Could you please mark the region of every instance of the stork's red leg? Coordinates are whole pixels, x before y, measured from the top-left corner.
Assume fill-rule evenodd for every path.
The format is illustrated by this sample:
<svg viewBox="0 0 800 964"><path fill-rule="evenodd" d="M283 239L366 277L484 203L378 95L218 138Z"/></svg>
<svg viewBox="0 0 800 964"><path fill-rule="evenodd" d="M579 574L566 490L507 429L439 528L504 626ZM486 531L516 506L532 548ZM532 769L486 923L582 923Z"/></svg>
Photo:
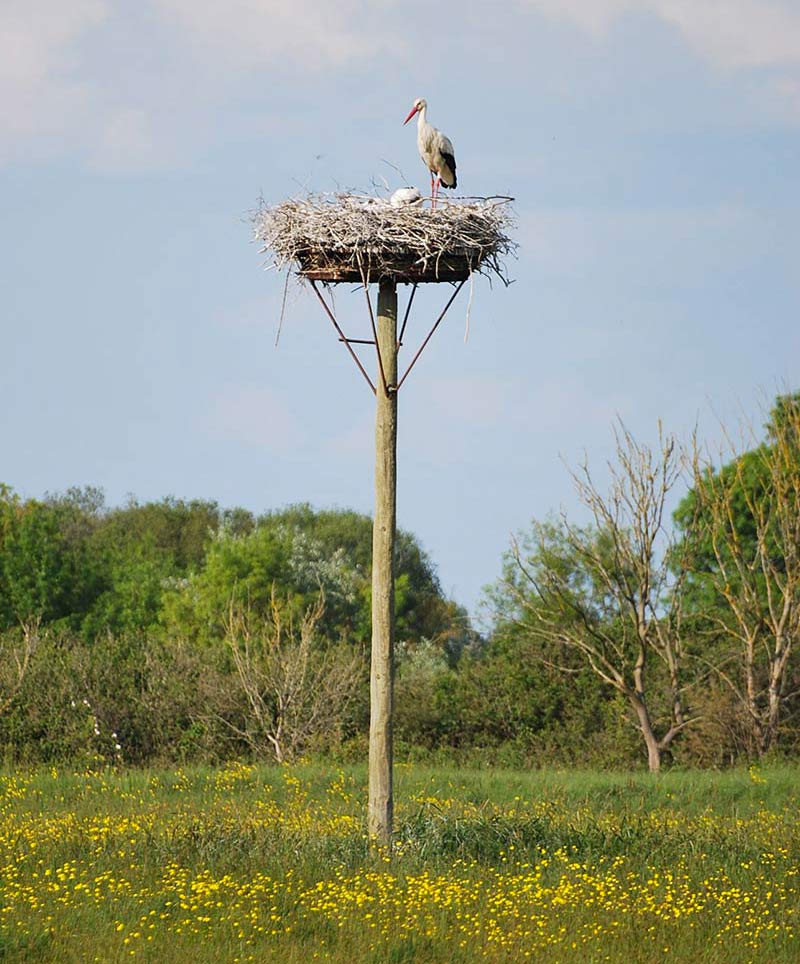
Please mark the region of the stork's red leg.
<svg viewBox="0 0 800 964"><path fill-rule="evenodd" d="M435 208L435 184L434 175L433 171L430 172L431 180L431 190L432 208Z"/></svg>

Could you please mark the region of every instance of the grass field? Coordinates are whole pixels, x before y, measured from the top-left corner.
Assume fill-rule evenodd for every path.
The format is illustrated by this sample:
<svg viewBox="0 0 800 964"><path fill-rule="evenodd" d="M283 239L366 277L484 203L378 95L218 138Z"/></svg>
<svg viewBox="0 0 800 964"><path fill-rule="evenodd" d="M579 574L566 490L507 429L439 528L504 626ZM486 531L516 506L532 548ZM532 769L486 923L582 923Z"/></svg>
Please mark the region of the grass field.
<svg viewBox="0 0 800 964"><path fill-rule="evenodd" d="M800 960L798 859L800 854L799 770L787 768L715 773L668 773L662 776L545 772L464 771L398 766L396 774L397 849L393 857L371 853L364 834L365 771L312 764L280 768L243 766L147 772L6 772L0 775L0 961L83 962L335 962L383 964L490 961L593 962L796 962Z"/></svg>

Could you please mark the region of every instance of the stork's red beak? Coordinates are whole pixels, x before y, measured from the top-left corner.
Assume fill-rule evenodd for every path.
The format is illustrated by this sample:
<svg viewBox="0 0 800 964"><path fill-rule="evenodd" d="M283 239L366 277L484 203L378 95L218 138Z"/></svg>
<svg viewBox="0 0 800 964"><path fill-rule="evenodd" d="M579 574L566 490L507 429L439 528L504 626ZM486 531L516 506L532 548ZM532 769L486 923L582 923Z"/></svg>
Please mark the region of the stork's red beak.
<svg viewBox="0 0 800 964"><path fill-rule="evenodd" d="M411 110L404 122L404 125L407 124L418 111L419 108L416 104Z"/></svg>

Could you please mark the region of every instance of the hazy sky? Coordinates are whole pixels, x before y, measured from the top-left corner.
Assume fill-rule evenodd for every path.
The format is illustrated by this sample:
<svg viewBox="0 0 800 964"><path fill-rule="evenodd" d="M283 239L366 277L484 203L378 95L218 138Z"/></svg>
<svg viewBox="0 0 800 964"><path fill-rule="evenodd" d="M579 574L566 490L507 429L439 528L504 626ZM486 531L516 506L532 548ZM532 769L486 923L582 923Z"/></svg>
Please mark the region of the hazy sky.
<svg viewBox="0 0 800 964"><path fill-rule="evenodd" d="M26 497L86 484L101 485L113 505L126 498L199 497L261 511L300 501L372 511L373 400L309 291L292 291L279 346L274 347L283 280L263 267L246 218L260 194L270 203L302 191L368 190L379 181L427 185L412 127L401 124L416 96L429 100L429 119L453 139L463 193L514 195L519 249L510 289L477 280L467 343L464 292L400 395L398 522L418 535L437 565L444 588L474 611L483 585L495 579L511 532L575 500L564 465L584 455L601 468L611 449L611 423L618 414L641 440L653 440L659 416L671 431L716 434L716 418L759 417L758 404L782 389L800 389L800 0L518 0L506 3L285 0L0 0L0 252L2 435L0 478ZM422 337L447 295L446 286L430 286L415 306L412 339ZM363 295L341 287L336 308L354 336L368 326Z"/></svg>

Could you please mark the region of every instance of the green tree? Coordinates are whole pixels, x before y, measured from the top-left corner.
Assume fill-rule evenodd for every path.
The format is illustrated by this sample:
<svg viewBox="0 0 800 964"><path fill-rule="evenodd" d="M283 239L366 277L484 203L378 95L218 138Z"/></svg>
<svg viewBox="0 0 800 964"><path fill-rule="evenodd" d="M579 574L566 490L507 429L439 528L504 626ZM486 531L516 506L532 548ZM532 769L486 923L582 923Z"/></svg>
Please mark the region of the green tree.
<svg viewBox="0 0 800 964"><path fill-rule="evenodd" d="M370 609L372 536L372 520L369 516L349 510L315 510L307 504L299 504L261 517L259 524L293 533L294 542L300 534L308 549L304 561L312 564L314 553L323 566L322 570L311 565L302 566L303 554L295 552L295 569L307 587L320 580L326 592L326 625L338 620L346 634L363 642L369 641L371 633ZM451 648L463 642L457 627L463 624L465 614L444 597L432 562L415 537L400 528L396 536L395 630L398 643L426 638L438 640ZM340 567L339 574L343 581L341 590L336 588L337 579L325 581L327 560L334 566L345 566L349 574L346 578ZM336 604L344 588L348 597L353 584L357 585L358 598L342 607Z"/></svg>
<svg viewBox="0 0 800 964"><path fill-rule="evenodd" d="M98 546L107 549L125 545L144 546L150 554L160 553L169 556L173 561L176 572L185 573L201 568L204 562L206 550L213 535L221 528L232 534L245 534L253 530L256 523L252 514L242 509L222 510L216 502L203 500L185 500L168 497L157 501L141 503L132 497L124 506L106 511L96 538Z"/></svg>
<svg viewBox="0 0 800 964"><path fill-rule="evenodd" d="M164 600L164 619L173 635L184 635L190 639L208 644L222 640L225 630L225 623L232 603L264 618L268 615L273 592L291 600L298 614L306 601L302 593L295 592L288 581L291 541L288 536L260 526L248 535L235 535L221 529L209 543L203 567L175 584Z"/></svg>
<svg viewBox="0 0 800 964"><path fill-rule="evenodd" d="M273 590L293 607L297 618L322 595L326 608L317 631L326 638L366 644L370 638L371 518L345 509L316 511L304 504L260 517L252 532L237 535L222 527L209 544L203 568L176 585L165 601L166 619L173 631L208 641L222 638L225 617L232 599L262 617L268 616ZM443 596L432 564L412 535L401 531L398 535L396 606L399 641L415 642L425 638L437 640L442 647L452 651L465 643L465 613Z"/></svg>
<svg viewBox="0 0 800 964"><path fill-rule="evenodd" d="M70 502L57 503L50 500L20 500L7 489L0 497L0 619L5 627L36 619L44 623L67 619L84 606L95 591L95 573L86 553L86 534L81 531L82 511Z"/></svg>
<svg viewBox="0 0 800 964"><path fill-rule="evenodd" d="M769 416L766 441L758 443L751 429L742 443L728 441L727 458L717 465L697 448L694 454L693 489L676 511L676 520L691 555L688 599L708 642L705 660L720 680L728 687L751 731L750 751L762 755L778 744L782 725L797 694L795 645L800 629L800 394L779 396ZM687 517L693 520L690 533L687 529Z"/></svg>
<svg viewBox="0 0 800 964"><path fill-rule="evenodd" d="M155 630L161 624L165 595L204 566L207 548L222 525L229 531L245 532L252 528L253 520L249 513L224 513L215 503L198 500L188 501L168 498L156 502L140 503L132 499L124 506L106 511L94 531L89 550L96 567L102 574L100 590L84 611L80 629L87 638L92 638L103 632L126 633ZM235 525L228 523L233 514Z"/></svg>

